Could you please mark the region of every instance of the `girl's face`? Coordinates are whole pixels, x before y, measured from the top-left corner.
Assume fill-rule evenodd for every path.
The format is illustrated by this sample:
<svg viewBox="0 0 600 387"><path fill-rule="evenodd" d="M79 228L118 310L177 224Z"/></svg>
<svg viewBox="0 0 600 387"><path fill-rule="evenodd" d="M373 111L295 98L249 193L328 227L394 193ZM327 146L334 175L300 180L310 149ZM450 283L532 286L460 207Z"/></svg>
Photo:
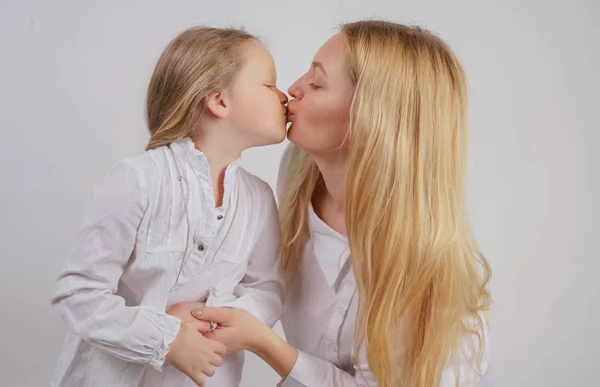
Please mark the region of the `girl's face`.
<svg viewBox="0 0 600 387"><path fill-rule="evenodd" d="M276 82L277 78L274 61L271 55L260 42L253 40L241 46L243 61L243 65L230 89L230 118L233 126L242 138L241 140L248 146L257 146L268 145L282 142L286 135L287 96L276 88Z"/></svg>
<svg viewBox="0 0 600 387"><path fill-rule="evenodd" d="M316 54L309 70L290 87L288 93L293 98L288 105L288 119L292 124L288 131L288 139L308 152L314 155L323 155L340 150L344 151L344 142L350 122L350 109L354 93L354 86L351 81L347 66L348 49L345 37L342 33L338 33L329 39Z"/></svg>

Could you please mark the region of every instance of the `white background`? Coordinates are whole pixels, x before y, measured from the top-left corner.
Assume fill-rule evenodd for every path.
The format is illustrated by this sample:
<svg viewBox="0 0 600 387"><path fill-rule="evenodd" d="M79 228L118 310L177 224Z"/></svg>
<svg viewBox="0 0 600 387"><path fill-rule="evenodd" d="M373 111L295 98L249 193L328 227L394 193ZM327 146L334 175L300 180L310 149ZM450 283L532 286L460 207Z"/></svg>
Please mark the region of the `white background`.
<svg viewBox="0 0 600 387"><path fill-rule="evenodd" d="M191 25L242 26L264 38L276 59L280 87L285 89L306 70L315 52L341 22L373 17L418 24L430 28L449 42L461 59L469 78L471 115L471 147L468 185L469 205L474 233L494 268L492 326L495 382L498 387L543 386L598 386L600 378L598 254L599 177L600 157L597 152L600 126L600 3L596 1L312 1L53 1L2 1L0 7L0 120L1 234L2 266L0 270L0 386L47 386L66 330L49 305L55 281L76 232L83 207L89 197L93 183L119 159L142 151L147 137L144 121L144 97L151 71L162 49L177 33ZM274 186L282 145L246 151L242 164ZM248 359L242 386L273 386L279 377L256 358Z"/></svg>

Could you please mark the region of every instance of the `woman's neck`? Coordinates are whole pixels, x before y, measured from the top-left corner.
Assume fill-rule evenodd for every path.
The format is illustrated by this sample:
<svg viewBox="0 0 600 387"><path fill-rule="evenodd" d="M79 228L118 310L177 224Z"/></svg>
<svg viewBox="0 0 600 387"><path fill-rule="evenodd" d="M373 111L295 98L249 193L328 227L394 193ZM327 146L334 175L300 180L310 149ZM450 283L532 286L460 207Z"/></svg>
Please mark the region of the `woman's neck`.
<svg viewBox="0 0 600 387"><path fill-rule="evenodd" d="M335 230L346 236L345 215L345 187L346 159L341 157L314 157L316 163L320 171L323 178L323 184L317 188L313 197L313 206L315 211L323 221Z"/></svg>

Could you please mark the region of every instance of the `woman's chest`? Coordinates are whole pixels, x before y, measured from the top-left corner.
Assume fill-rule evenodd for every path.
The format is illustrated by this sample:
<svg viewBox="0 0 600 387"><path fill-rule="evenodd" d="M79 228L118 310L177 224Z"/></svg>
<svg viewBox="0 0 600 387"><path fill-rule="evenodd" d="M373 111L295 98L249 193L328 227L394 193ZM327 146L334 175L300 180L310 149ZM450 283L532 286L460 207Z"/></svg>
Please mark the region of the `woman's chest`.
<svg viewBox="0 0 600 387"><path fill-rule="evenodd" d="M337 251L333 249L315 249L314 240L309 240L296 274L291 282L286 300L282 322L288 340L299 349L342 366L351 363L352 344L357 310L357 301L355 295L356 288L350 268L348 254L343 255L341 266L336 268L336 264L325 266L318 262L327 259L337 261ZM327 250L331 255L327 257L317 257ZM329 272L334 269L334 273Z"/></svg>

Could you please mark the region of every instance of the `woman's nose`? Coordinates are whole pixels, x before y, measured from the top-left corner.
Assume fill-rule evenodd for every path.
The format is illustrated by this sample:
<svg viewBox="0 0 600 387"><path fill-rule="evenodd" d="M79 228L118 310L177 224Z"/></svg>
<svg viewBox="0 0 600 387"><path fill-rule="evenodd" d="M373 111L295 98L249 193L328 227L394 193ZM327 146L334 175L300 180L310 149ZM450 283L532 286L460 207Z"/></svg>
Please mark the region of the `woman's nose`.
<svg viewBox="0 0 600 387"><path fill-rule="evenodd" d="M301 100L303 96L303 94L302 90L299 84L301 82L297 81L288 89L288 94L293 98Z"/></svg>

